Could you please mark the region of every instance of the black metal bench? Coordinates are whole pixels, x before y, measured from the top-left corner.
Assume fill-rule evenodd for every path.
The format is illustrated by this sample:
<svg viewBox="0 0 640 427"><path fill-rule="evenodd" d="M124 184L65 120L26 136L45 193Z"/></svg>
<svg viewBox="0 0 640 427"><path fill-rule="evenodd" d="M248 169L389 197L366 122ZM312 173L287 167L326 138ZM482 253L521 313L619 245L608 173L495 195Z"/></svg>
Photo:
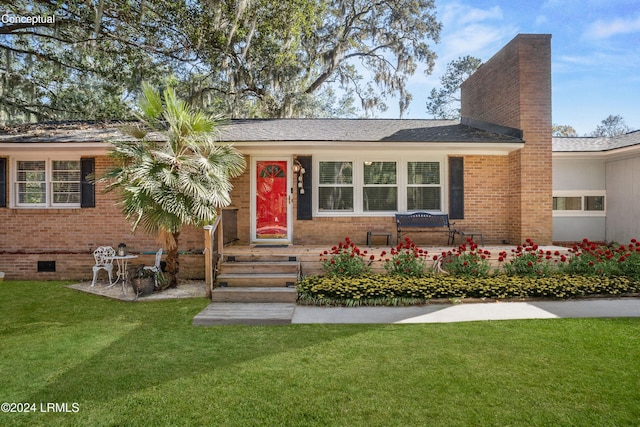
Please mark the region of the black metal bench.
<svg viewBox="0 0 640 427"><path fill-rule="evenodd" d="M403 233L407 233L407 228L415 232L431 232L438 233L445 232L447 236L447 244L453 244L456 231L450 227L454 224L450 224L448 214L433 214L426 212L415 212L417 213L405 214L396 214L397 236L397 242L399 243L402 237Z"/></svg>

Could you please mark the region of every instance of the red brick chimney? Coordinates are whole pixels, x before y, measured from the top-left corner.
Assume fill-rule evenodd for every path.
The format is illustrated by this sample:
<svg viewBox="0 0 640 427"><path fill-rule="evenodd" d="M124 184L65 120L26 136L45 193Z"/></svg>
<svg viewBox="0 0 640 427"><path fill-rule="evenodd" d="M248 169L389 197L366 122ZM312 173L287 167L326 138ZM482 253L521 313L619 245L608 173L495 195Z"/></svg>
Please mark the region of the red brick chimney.
<svg viewBox="0 0 640 427"><path fill-rule="evenodd" d="M461 85L461 114L463 123L487 123L521 130L525 147L509 154L509 243L518 244L529 238L539 244L552 244L552 128L551 77L551 34L519 34L482 66Z"/></svg>

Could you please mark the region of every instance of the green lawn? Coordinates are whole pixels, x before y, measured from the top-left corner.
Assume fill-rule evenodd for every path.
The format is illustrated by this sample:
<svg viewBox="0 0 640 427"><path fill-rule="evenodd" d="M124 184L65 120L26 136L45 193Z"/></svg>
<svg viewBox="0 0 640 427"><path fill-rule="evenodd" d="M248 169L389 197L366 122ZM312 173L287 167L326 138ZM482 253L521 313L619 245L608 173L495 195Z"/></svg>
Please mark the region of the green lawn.
<svg viewBox="0 0 640 427"><path fill-rule="evenodd" d="M509 425L568 426L636 426L640 424L640 319L570 319L403 325L325 325L192 327L191 320L208 302L204 299L128 303L110 300L68 289L60 282L0 282L0 402L20 402L39 403L78 404L78 412L0 413L0 425L158 425L217 425L240 426L262 425L417 426L505 426Z"/></svg>

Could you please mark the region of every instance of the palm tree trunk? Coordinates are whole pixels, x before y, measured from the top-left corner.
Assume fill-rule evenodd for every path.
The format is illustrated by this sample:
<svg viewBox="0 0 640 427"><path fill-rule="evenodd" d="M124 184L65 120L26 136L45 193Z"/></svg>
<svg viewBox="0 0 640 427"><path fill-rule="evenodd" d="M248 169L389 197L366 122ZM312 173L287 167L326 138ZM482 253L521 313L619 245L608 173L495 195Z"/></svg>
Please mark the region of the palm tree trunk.
<svg viewBox="0 0 640 427"><path fill-rule="evenodd" d="M166 268L167 278L167 284L168 288L176 288L178 284L179 262L178 243L179 231L172 234L175 244L167 249L167 259L166 257L167 264Z"/></svg>

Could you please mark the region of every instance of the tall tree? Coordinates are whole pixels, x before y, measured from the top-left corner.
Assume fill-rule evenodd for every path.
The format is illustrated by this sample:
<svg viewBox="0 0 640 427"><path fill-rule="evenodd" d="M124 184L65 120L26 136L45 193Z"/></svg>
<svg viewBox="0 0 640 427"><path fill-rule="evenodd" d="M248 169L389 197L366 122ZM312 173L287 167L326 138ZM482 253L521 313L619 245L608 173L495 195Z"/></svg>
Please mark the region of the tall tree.
<svg viewBox="0 0 640 427"><path fill-rule="evenodd" d="M386 109L385 99L397 94L402 112L412 99L405 82L421 62L430 73L435 56L427 41L438 42L441 25L436 19L433 0L293 0L284 2L275 0L183 0L172 2L157 0L89 0L81 2L58 2L46 0L16 0L6 7L9 14L55 16L55 25L10 23L0 25L0 50L3 54L0 68L3 96L0 106L8 118L36 119L126 117L142 79L157 83L169 77L182 97L197 105L217 111L223 106L232 117L305 116L318 113L318 99L323 100L319 108L331 110L325 90L331 85L342 95L334 99L346 105L355 97L359 98L361 107L369 112Z"/></svg>
<svg viewBox="0 0 640 427"><path fill-rule="evenodd" d="M452 119L460 117L460 85L483 64L480 59L470 56L465 56L449 62L445 72L440 79L441 87L437 89L433 88L426 104L427 112L437 119Z"/></svg>
<svg viewBox="0 0 640 427"><path fill-rule="evenodd" d="M143 96L139 103L140 112L140 124L128 129L135 141L115 141L110 155L116 166L102 179L108 183L106 191L118 190L125 216L133 221L134 231L141 224L147 232L158 235L167 253L167 278L169 287L177 287L179 268L178 244L181 228L186 225L202 226L214 223L218 213L218 209L231 204L230 193L232 186L229 179L241 174L246 166L243 155L230 145L216 145L214 136L218 120L193 109L184 102L178 99L172 89L166 89L162 96L146 83L143 87ZM150 138L151 131L160 133L165 138Z"/></svg>
<svg viewBox="0 0 640 427"><path fill-rule="evenodd" d="M568 125L563 125L553 124L552 127L552 136L561 137L576 137L578 136L576 131L572 126Z"/></svg>
<svg viewBox="0 0 640 427"><path fill-rule="evenodd" d="M611 137L619 135L630 132L631 128L626 125L624 118L620 115L609 115L607 118L603 119L600 125L598 125L591 135L598 137L600 136Z"/></svg>
<svg viewBox="0 0 640 427"><path fill-rule="evenodd" d="M406 89L406 79L414 73L419 63L424 63L427 73L431 72L435 56L427 43L428 40L438 41L441 24L436 20L433 0L338 0L328 1L300 0L287 2L250 0L245 2L220 2L223 11L213 8L198 15L203 22L198 28L210 23L205 31L199 31L208 64L221 64L219 74L212 76L212 87L204 86L218 92L231 104L227 107L233 116L242 115L247 103L256 103L260 115L284 117L300 116L300 106L308 103L308 99L329 83L352 90L365 111L383 110L387 108L385 101L389 95L398 95L401 112L405 110L412 97ZM296 23L292 27L285 23Z"/></svg>
<svg viewBox="0 0 640 427"><path fill-rule="evenodd" d="M142 79L157 81L166 74L174 58L183 59L174 42L161 43L178 38L166 12L161 14L152 8L152 1L94 0L79 2L63 2L44 0L16 0L3 5L4 20L0 27L0 51L2 58L0 62L0 118L10 121L119 118L130 117L129 108L135 99ZM37 21L24 21L37 16Z"/></svg>

